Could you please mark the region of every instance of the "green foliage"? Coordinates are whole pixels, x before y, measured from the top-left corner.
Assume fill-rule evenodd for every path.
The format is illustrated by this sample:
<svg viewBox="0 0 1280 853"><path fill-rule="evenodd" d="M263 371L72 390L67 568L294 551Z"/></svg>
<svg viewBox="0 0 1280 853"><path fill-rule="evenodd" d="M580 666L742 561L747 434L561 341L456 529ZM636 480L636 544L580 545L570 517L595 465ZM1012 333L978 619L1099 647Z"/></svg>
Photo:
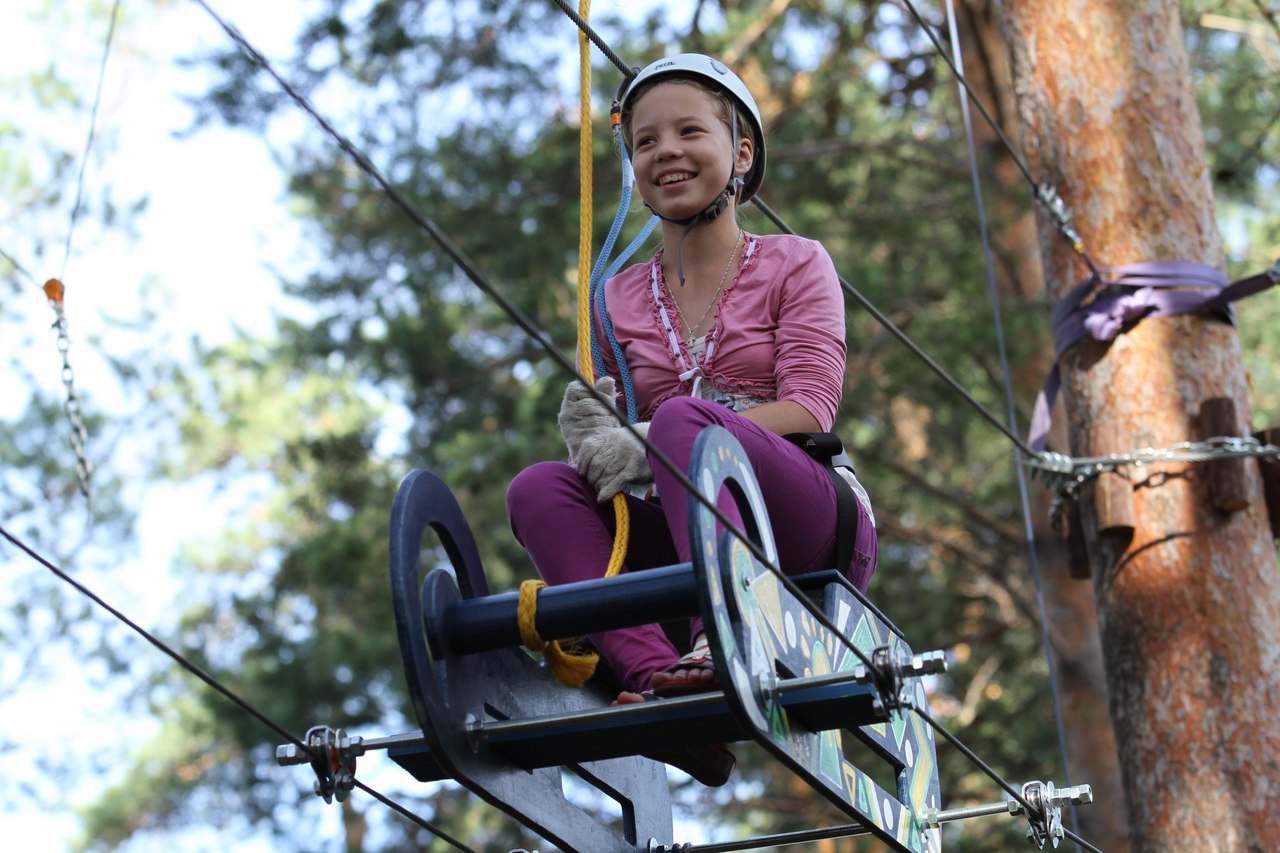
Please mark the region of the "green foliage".
<svg viewBox="0 0 1280 853"><path fill-rule="evenodd" d="M228 489L244 489L247 523L191 544L183 563L192 578L175 642L201 666L295 732L321 721L370 734L410 719L386 597L386 524L397 478L412 466L433 469L451 485L474 529L493 588L504 589L533 572L508 532L502 500L511 475L535 460L563 454L554 418L567 375L327 138L313 131L290 150L292 202L329 260L284 284L315 313L304 320L282 318L275 338L198 351L199 367L172 373L156 397L169 403L182 441L162 452L162 471L178 478L219 471ZM851 287L848 372L838 430L850 443L876 504L882 552L871 595L920 649L952 648L958 662L933 695L934 712L1008 780L1061 777L1010 443L857 304L862 298L928 351L987 411L1005 412L1004 382L953 87L915 26L893 2L797 4L763 30L754 27L771 3L719 3L723 24L701 5L689 20L651 15L613 45L638 60L678 49L730 54L759 98L771 133L765 199L799 232L822 240ZM346 105L336 121L416 209L451 239L491 286L570 360L573 352L578 195L577 140L564 72L546 58L567 53L574 31L552 6L504 0L351 4L334 1L304 26L287 75L308 92ZM269 734L217 697L158 674L148 693L165 726L124 785L86 813L87 834L108 846L143 828L178 827L235 813L288 839L284 774L271 767ZM1206 124L1231 138L1214 153L1226 200L1253 210L1274 143L1237 89L1258 83L1259 66L1239 46L1200 41ZM686 807L715 833L781 831L838 821L774 765L746 755L737 792L681 791ZM1012 246L997 244L997 291L1021 421L1048 364L1047 312ZM224 76L199 106L199 118L264 130L291 105L238 50L209 58ZM414 803L456 835L486 849L527 843L511 822L447 787ZM958 753L942 749L944 805L1000 799L999 789ZM998 179L999 153L984 161L993 234L1005 234L1026 212L1027 187ZM1013 822L979 821L947 829L948 850L1006 849L1025 843ZM602 127L596 145L594 245L601 246L617 197L617 166ZM346 804L350 843L360 820L378 822L387 850L427 843L422 835L365 805ZM1247 339L1266 365L1277 346L1267 331ZM1277 235L1273 211L1255 226L1264 241ZM761 213L746 211L746 228L773 230ZM617 73L597 74L599 93L611 96Z"/></svg>
<svg viewBox="0 0 1280 853"><path fill-rule="evenodd" d="M1184 4L1184 17L1195 24L1190 28L1194 74L1199 84L1197 92L1227 249L1228 273L1233 279L1255 274L1280 260L1280 206L1273 201L1280 176L1274 165L1280 161L1280 99L1273 84L1280 65L1280 36L1274 16L1270 20L1258 15L1258 6L1249 2L1224 0L1218 3ZM1254 396L1254 426L1259 429L1280 424L1280 398L1277 394L1277 355L1280 351L1280 304L1273 289L1237 305L1243 355Z"/></svg>

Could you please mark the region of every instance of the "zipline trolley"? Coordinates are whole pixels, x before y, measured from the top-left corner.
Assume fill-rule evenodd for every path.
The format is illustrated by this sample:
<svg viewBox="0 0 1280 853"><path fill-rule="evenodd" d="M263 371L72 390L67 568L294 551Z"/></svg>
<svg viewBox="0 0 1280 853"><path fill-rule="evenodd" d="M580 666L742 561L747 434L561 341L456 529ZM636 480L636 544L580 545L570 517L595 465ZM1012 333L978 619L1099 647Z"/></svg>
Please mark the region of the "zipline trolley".
<svg viewBox="0 0 1280 853"><path fill-rule="evenodd" d="M687 498L692 562L541 589L535 627L543 637L564 637L702 614L722 690L625 706L610 706L612 696L594 687L567 689L520 647L516 593L490 594L473 536L457 502L443 481L425 470L410 472L398 490L391 517L391 596L408 686L420 732L367 740L320 726L308 731L306 752L288 744L276 750L279 764L311 763L319 796L342 800L354 785L356 756L380 748L420 781L455 780L564 851L669 853L696 848L676 842L665 766L638 753L708 744L754 740L857 824L844 834L873 834L894 851L939 853L942 822L1000 812L1019 814L1014 802L983 810L941 811L934 732L911 707L926 708L922 677L946 669L944 653L914 654L902 634L837 571L783 579L773 568L777 553L760 490L740 445L725 429L708 427L695 443L689 478L701 493ZM1061 837L1060 805L1090 801L1087 786L1056 793L1051 786L1037 789L1030 838L1041 847ZM623 819L610 827L566 796L561 771L569 772L619 805ZM735 501L752 545L719 527L711 507L725 488ZM419 575L424 533L432 529L448 561ZM864 745L857 753L881 764L872 776L845 754L851 737ZM892 780L891 791L875 780Z"/></svg>

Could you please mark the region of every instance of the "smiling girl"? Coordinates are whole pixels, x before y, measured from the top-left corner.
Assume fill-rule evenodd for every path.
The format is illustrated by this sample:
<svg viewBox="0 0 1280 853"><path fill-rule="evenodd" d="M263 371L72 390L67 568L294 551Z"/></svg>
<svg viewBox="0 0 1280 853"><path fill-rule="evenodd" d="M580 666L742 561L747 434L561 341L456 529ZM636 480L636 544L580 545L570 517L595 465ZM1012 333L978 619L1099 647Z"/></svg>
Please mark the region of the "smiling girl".
<svg viewBox="0 0 1280 853"><path fill-rule="evenodd" d="M837 567L862 591L876 568L876 538L869 500L855 481L852 517L840 518L835 484L827 469L784 435L830 431L841 396L846 350L842 294L832 261L819 243L794 235L751 235L740 228L735 211L760 189L765 169L765 140L758 106L742 80L720 62L700 54L684 54L655 62L639 72L621 98L623 139L631 154L638 193L662 222L663 246L650 261L630 267L604 284L608 316L633 382L640 431L679 468L686 471L697 434L712 423L727 429L742 444L759 483L783 570L793 575ZM627 496L631 522L626 571L691 561L683 487L665 465L651 465L643 445L577 381L567 390L559 418L571 462L540 462L517 475L506 498L513 531L550 585L599 578L609 560L616 528L612 497L634 483L653 482L662 502ZM693 619L690 652L682 657L658 624L620 629L589 636L626 688L617 701L624 704L718 687L701 620ZM735 762L724 747L699 747L661 756L709 785L724 784ZM599 390L612 397L620 374L619 363L607 346ZM838 525L856 526L851 559L836 566ZM741 528L736 506L722 499L721 510ZM594 317L598 335L605 336L603 319Z"/></svg>

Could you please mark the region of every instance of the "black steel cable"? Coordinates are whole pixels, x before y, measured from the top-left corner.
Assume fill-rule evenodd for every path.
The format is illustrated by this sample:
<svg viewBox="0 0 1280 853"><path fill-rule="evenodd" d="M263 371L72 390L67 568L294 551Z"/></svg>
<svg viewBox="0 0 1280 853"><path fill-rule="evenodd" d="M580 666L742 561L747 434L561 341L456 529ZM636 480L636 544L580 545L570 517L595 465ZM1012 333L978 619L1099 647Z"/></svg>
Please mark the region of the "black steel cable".
<svg viewBox="0 0 1280 853"><path fill-rule="evenodd" d="M1079 237L1070 225L1070 215L1053 189L1036 181L1030 170L995 119L982 103L964 75L948 55L932 28L922 17L911 0L902 0L907 9L932 43L938 54L950 68L957 80L994 132L1019 171L1033 190L1033 197L1044 209L1055 224L1060 234L1073 246L1091 272L1096 275L1098 270Z"/></svg>
<svg viewBox="0 0 1280 853"><path fill-rule="evenodd" d="M552 0L563 11L600 51L607 58L621 71L624 77L628 80L632 79L636 73L635 69L628 65L619 55L615 53L607 43L565 0Z"/></svg>
<svg viewBox="0 0 1280 853"><path fill-rule="evenodd" d="M138 624L87 587L0 525L1 536L133 631L222 696L278 735L310 755L314 755L308 745L227 687L212 675ZM422 827L466 853L477 853L472 849L458 842L426 820L416 816L403 807L357 780L355 785L398 811L412 818Z"/></svg>
<svg viewBox="0 0 1280 853"><path fill-rule="evenodd" d="M842 276L837 275L842 289L904 346L915 355L950 388L959 395L985 420L1005 436L1025 453L1031 456L1037 456L1018 435L962 386L939 364L892 321ZM797 234L757 195L751 201L779 228L789 234Z"/></svg>
<svg viewBox="0 0 1280 853"><path fill-rule="evenodd" d="M1075 831L1064 828L1064 835L1078 845L1091 853L1105 853L1101 849L1095 846L1084 839Z"/></svg>

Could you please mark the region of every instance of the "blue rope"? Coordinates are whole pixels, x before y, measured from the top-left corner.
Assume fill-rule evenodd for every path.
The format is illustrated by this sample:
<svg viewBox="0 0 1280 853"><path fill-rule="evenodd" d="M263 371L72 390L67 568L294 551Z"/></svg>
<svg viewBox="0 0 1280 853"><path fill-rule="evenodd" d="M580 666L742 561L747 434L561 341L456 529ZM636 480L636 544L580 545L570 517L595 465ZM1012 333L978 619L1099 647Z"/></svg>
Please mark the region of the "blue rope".
<svg viewBox="0 0 1280 853"><path fill-rule="evenodd" d="M607 339L619 368L619 373L622 380L629 421L633 424L639 420L633 382L624 354L616 338L613 325L607 309L605 297L605 287L600 287L598 293L598 310ZM640 233L611 267L605 278L611 278L621 266L648 236L656 225L658 218L654 215Z"/></svg>
<svg viewBox="0 0 1280 853"><path fill-rule="evenodd" d="M606 306L604 282L613 277L652 232L658 221L656 216L652 216L641 232L609 266L602 271L617 240L628 211L633 187L633 172L624 146L620 145L619 132L615 127L615 140L621 153L623 178L622 197L610 231L591 274L588 291L589 299L596 305L605 333L606 339L615 358L621 378L629 423L637 422L638 414L634 384L623 352L616 338L613 325ZM605 372L602 347L596 333L595 323L590 325L590 349L596 374L600 375Z"/></svg>
<svg viewBox="0 0 1280 853"><path fill-rule="evenodd" d="M602 290L603 271L619 235L629 207L632 186L632 171L623 148L622 159L622 196L608 235L591 273L588 294L589 302L595 303L597 292ZM590 327L590 346L596 376L604 374L602 355L593 322Z"/></svg>

